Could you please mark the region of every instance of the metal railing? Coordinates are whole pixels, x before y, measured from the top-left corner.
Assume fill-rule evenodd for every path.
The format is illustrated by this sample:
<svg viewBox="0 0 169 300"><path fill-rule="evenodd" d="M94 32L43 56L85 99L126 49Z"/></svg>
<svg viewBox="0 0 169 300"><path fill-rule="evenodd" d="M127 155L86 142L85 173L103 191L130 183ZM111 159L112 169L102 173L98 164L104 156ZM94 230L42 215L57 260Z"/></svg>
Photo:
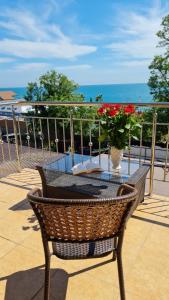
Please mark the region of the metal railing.
<svg viewBox="0 0 169 300"><path fill-rule="evenodd" d="M18 171L26 165L22 162L28 160L30 164L31 153L34 158L34 162L35 164L40 154L42 160L46 154L50 156L56 152L65 152L70 151L71 153L78 152L83 156L87 153L90 157L98 153L100 161L101 152L105 151L110 155L109 149L108 145L102 144L98 139L101 133L101 125L100 120L93 118L75 118L72 114L71 108L69 117L47 117L29 116L27 115L19 117L15 115L15 106L44 106L48 107L53 106L60 106L77 107L81 106L90 107L96 107L102 105L99 103L75 102L45 102L18 102L11 103L12 109L11 123L9 127L9 119L7 116L0 120L0 148L1 152L0 159L0 167L3 173L5 169L11 166L8 162L15 162L15 166ZM137 159L139 163L143 160L150 164L150 174L149 193L151 194L153 190L154 169L156 161L164 170L164 174L163 179L165 182L168 168L168 161L169 157L168 148L169 141L166 141L166 147L157 149L156 142L156 134L158 126L164 126L169 131L169 123L157 123L157 113L155 108L169 108L169 103L132 103L137 107L144 107L153 108L153 123L147 123L143 122L143 126L140 130L140 136L139 145L135 146L134 147L130 138L128 151L124 153L130 165L130 159ZM151 147L143 146L144 139L143 132L143 128L148 125L151 130ZM14 135L14 139L11 141L10 137L11 131ZM6 137L6 144L3 139L4 134ZM125 106L129 103L119 103Z"/></svg>

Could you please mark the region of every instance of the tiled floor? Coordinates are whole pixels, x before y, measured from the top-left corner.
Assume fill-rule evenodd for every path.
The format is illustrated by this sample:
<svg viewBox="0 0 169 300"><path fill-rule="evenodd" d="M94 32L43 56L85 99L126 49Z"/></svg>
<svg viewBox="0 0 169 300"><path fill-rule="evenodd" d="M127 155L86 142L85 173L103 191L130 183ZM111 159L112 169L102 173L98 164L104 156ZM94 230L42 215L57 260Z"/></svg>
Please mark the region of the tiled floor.
<svg viewBox="0 0 169 300"><path fill-rule="evenodd" d="M36 171L28 169L24 169L21 173L13 174L0 180L0 299L11 300L28 300L32 299L39 300L43 299L44 260L43 251L40 234L37 223L32 211L25 199L28 191L35 186L40 186L40 179ZM144 204L140 206L128 224L125 237L123 251L124 268L127 300L165 300L169 299L169 253L168 249L169 245L169 198L154 195L151 199L147 198ZM117 270L116 262L112 263L110 256L105 258L86 261L63 261L54 257L52 259L51 284L51 300L90 300L96 299L119 300L119 292Z"/></svg>

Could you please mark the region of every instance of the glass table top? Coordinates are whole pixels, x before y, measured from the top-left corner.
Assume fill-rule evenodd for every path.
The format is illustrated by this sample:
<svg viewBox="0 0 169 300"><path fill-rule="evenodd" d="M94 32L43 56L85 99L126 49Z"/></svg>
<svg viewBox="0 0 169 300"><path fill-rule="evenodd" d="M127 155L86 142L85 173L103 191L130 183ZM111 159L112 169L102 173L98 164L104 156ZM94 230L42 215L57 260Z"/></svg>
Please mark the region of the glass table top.
<svg viewBox="0 0 169 300"><path fill-rule="evenodd" d="M113 170L111 161L110 157L106 154L102 154L97 156L91 156L78 154L74 154L72 155L69 153L58 159L49 163L46 163L43 168L46 170L64 172L62 173L72 174L72 170L71 170L73 166L80 163L84 164L87 162L94 162L98 163L103 170L102 172L96 172L87 174L85 173L77 175L75 176L83 176L88 178L99 179L105 181L109 181L121 184L121 183L125 182L138 170L141 165L138 161L135 161L127 158L123 158L121 162L121 169L117 171Z"/></svg>

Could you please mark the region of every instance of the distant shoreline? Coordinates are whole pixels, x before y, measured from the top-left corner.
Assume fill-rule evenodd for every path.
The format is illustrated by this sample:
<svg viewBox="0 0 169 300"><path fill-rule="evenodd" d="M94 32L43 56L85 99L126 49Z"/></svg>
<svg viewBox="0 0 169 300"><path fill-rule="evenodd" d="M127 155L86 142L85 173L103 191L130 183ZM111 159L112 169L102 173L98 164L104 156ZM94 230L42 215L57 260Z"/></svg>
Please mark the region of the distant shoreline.
<svg viewBox="0 0 169 300"><path fill-rule="evenodd" d="M109 86L114 85L112 86L119 85L147 85L147 83L106 83L102 84L88 84L78 85L82 87L91 86Z"/></svg>
<svg viewBox="0 0 169 300"><path fill-rule="evenodd" d="M100 86L104 85L106 86L109 85L135 85L140 84L140 85L144 84L142 85L146 84L147 86L147 83L143 83L137 82L139 83L102 83L98 84L100 83L96 84L77 84L82 87L87 86L98 86L102 85ZM0 87L0 90L13 89L19 89L17 88L21 89L20 88L24 89L27 87L25 86L26 87L22 86L9 87L11 86L7 87Z"/></svg>
<svg viewBox="0 0 169 300"><path fill-rule="evenodd" d="M99 95L102 95L103 101L104 102L150 102L152 101L152 97L148 86L146 83L133 83L125 84L127 83L123 84L108 84L86 85L82 85L77 89L76 93L83 94L85 98L86 101L90 101L92 99L93 102L95 102L95 98ZM26 93L26 87L10 87L8 88L0 88L0 91L5 90L3 91L7 90L14 91L16 94L16 99L23 98Z"/></svg>

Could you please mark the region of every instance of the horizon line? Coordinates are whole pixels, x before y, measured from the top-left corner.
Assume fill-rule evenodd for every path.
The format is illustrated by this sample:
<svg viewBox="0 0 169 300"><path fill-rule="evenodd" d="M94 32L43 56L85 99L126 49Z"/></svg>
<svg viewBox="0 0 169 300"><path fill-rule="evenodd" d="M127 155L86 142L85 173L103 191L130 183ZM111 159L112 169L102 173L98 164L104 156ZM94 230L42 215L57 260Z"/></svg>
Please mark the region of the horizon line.
<svg viewBox="0 0 169 300"><path fill-rule="evenodd" d="M88 84L79 84L78 83L79 87L86 86L92 86L107 85L133 85L140 84L144 84L148 85L148 83L146 82L138 82L136 83L104 83ZM0 85L0 89L6 89L11 88L9 89L16 88L25 88L28 86L11 86L1 87Z"/></svg>

